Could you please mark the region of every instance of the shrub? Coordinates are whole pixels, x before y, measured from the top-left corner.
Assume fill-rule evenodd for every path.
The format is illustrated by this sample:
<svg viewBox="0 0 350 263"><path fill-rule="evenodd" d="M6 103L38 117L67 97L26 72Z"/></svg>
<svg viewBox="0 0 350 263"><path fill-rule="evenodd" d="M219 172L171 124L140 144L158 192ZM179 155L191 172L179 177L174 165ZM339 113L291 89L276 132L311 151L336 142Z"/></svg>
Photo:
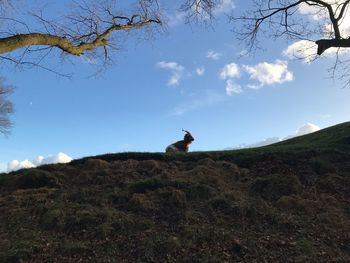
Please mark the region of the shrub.
<svg viewBox="0 0 350 263"><path fill-rule="evenodd" d="M194 184L189 186L185 189L186 193L186 196L188 200L192 200L196 201L201 200L206 200L210 198L214 195L215 190L211 187L204 184Z"/></svg>
<svg viewBox="0 0 350 263"><path fill-rule="evenodd" d="M33 255L34 254L38 252L38 245L32 242L33 241L21 240L17 240L16 242L12 243L12 246L4 252L0 252L0 262L9 263L26 262L30 260Z"/></svg>
<svg viewBox="0 0 350 263"><path fill-rule="evenodd" d="M156 210L157 206L154 202L150 196L143 193L134 193L130 199L128 203L128 209L129 209L136 212L140 211L145 212L151 212L155 210Z"/></svg>
<svg viewBox="0 0 350 263"><path fill-rule="evenodd" d="M90 169L99 170L109 168L110 164L107 161L99 159L92 159L94 158L86 160L85 167Z"/></svg>
<svg viewBox="0 0 350 263"><path fill-rule="evenodd" d="M346 177L343 177L337 174L327 174L321 178L317 181L317 185L320 191L323 192L334 194L340 194L342 195L349 196L348 185L349 187L350 182L350 178Z"/></svg>
<svg viewBox="0 0 350 263"><path fill-rule="evenodd" d="M223 214L227 214L238 213L238 208L233 206L230 201L227 198L223 197L216 197L208 201L209 206L215 211L218 212L222 212Z"/></svg>
<svg viewBox="0 0 350 263"><path fill-rule="evenodd" d="M23 170L18 177L17 176L14 182L15 187L21 189L30 189L44 187L53 187L58 186L58 181L56 177L49 173L49 172L38 169L31 169L27 170Z"/></svg>
<svg viewBox="0 0 350 263"><path fill-rule="evenodd" d="M313 158L310 162L310 164L312 168L313 171L320 175L326 174L327 173L331 173L335 172L335 168L333 164L327 160L326 160L319 158Z"/></svg>
<svg viewBox="0 0 350 263"><path fill-rule="evenodd" d="M153 221L149 220L148 218L129 215L121 213L115 216L115 218L111 224L112 229L118 233L116 234L128 234L137 233L149 230L149 229L153 228L154 224Z"/></svg>
<svg viewBox="0 0 350 263"><path fill-rule="evenodd" d="M166 188L160 192L160 196L162 204L164 209L171 211L177 211L186 209L186 196L183 191L175 189L170 188Z"/></svg>
<svg viewBox="0 0 350 263"><path fill-rule="evenodd" d="M77 229L82 229L92 227L94 227L102 223L103 219L101 215L97 213L95 209L82 208L82 209L77 210L75 214L71 219L72 222Z"/></svg>
<svg viewBox="0 0 350 263"><path fill-rule="evenodd" d="M53 208L49 209L42 215L40 220L41 226L45 229L54 229L59 230L63 229L64 225L64 220L65 214L64 216L63 208Z"/></svg>
<svg viewBox="0 0 350 263"><path fill-rule="evenodd" d="M317 206L317 202L315 201L302 198L299 196L283 196L277 201L276 206L280 209L284 211L290 211L295 214L304 214L308 215L315 214L316 212Z"/></svg>
<svg viewBox="0 0 350 263"><path fill-rule="evenodd" d="M164 182L157 178L148 178L150 179L141 180L130 185L129 190L134 193L144 193L147 191L153 191L157 189L165 186Z"/></svg>
<svg viewBox="0 0 350 263"><path fill-rule="evenodd" d="M12 177L13 179L13 175L5 174L0 174L0 188L3 187L4 187L4 188L8 186L11 180Z"/></svg>

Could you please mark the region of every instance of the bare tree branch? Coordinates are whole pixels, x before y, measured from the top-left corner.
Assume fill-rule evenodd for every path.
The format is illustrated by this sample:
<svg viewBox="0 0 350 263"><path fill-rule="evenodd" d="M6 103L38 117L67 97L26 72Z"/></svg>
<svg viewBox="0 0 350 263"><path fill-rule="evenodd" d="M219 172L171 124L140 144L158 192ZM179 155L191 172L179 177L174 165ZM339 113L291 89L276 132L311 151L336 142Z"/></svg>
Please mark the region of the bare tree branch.
<svg viewBox="0 0 350 263"><path fill-rule="evenodd" d="M158 27L162 24L159 7L157 0L135 0L134 5L127 3L128 9L121 9L119 1L111 0L81 0L67 1L70 6L62 9L63 15L47 16L53 12L48 11L52 3L46 2L39 3L34 6L30 3L23 2L23 7L18 1L4 0L0 2L0 62L4 64L9 63L14 64L16 68L25 69L37 67L61 76L67 77L71 75L62 73L53 66L52 59L61 58L86 55L88 61L94 61L94 56L102 61L102 66L107 64L111 61L110 52L117 50L118 45L126 35L124 32L133 31L137 29ZM8 116L13 112L13 106L7 98L13 89L3 84L0 79L0 133L6 134L10 131L11 123Z"/></svg>
<svg viewBox="0 0 350 263"><path fill-rule="evenodd" d="M181 7L182 10L187 13L190 17L198 19L203 18L212 18L213 16L213 12L215 8L221 1L215 0L186 0L184 4Z"/></svg>
<svg viewBox="0 0 350 263"><path fill-rule="evenodd" d="M350 46L350 39L321 39L314 42L318 45L317 54L320 55L326 50L329 48L333 47L340 48L340 47L345 48L349 48Z"/></svg>
<svg viewBox="0 0 350 263"><path fill-rule="evenodd" d="M269 26L270 34L274 34L275 37L279 37L285 35L292 38L305 39L309 39L313 36L318 38L312 40L318 45L318 50L317 54L320 55L326 50L331 47L349 47L349 43L348 36L341 36L340 24L349 5L350 0L346 0L331 4L325 1L319 0L308 0L290 1L292 0L268 1L256 0L255 3L256 8L244 15L236 17L232 15L231 19L234 21L239 21L243 22L245 30L237 33L244 39L247 40L250 46L251 47L255 46L259 33L265 32L262 26L265 25ZM295 14L301 5L305 5L323 10L327 12L332 31L330 35L330 39L323 39L326 33L322 27L323 26L316 27L315 30L308 28L308 23L301 19L301 14ZM271 28L275 30L275 32L271 32Z"/></svg>
<svg viewBox="0 0 350 263"><path fill-rule="evenodd" d="M148 25L152 23L161 23L160 20L150 19L145 19L134 23L132 18L130 21L126 24L114 24L108 28L102 33L100 34L96 32L92 33L88 36L95 34L95 39L87 43L82 42L76 45L70 41L65 37L48 34L37 33L19 34L13 36L0 39L0 52L1 54L9 52L25 47L35 45L44 45L49 46L56 47L64 51L73 55L82 55L86 51L94 49L101 46L106 46L108 41L108 37L113 31L124 30L129 30L134 29Z"/></svg>

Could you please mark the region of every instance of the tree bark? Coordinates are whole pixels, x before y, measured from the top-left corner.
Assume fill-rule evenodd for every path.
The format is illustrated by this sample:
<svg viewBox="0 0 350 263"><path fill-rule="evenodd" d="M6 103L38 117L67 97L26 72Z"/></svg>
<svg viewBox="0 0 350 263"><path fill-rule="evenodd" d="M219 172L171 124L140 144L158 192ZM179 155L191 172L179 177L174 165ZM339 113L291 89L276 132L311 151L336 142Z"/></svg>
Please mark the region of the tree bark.
<svg viewBox="0 0 350 263"><path fill-rule="evenodd" d="M350 39L323 39L316 41L317 46L318 44L317 54L320 55L326 50L331 47L342 47L349 48L350 46Z"/></svg>
<svg viewBox="0 0 350 263"><path fill-rule="evenodd" d="M37 33L19 34L5 38L0 38L0 54L10 52L22 48L29 46L36 45L42 45L56 47L68 53L78 56L84 54L85 51L94 49L100 46L105 46L107 43L107 38L113 31L122 30L129 30L149 25L151 23L160 23L160 21L150 19L140 22L134 23L130 23L123 25L113 25L100 34L92 41L87 43L83 42L76 44L73 43L63 36L59 36L50 34Z"/></svg>

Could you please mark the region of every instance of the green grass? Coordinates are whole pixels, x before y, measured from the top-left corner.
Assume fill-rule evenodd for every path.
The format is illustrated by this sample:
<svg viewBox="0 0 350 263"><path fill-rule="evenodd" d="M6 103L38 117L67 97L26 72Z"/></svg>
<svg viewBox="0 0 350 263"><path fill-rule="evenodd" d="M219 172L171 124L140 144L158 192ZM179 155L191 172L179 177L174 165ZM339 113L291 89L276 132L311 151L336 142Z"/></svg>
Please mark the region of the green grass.
<svg viewBox="0 0 350 263"><path fill-rule="evenodd" d="M257 148L235 150L217 151L210 151L183 153L159 153L137 152L130 152L114 154L108 154L80 159L72 162L73 165L85 165L90 158L103 160L109 162L117 160L136 160L140 161L145 160L162 161L166 162L177 161L189 162L207 159L226 161L232 161L241 166L249 166L249 162L260 161L269 158L275 154L279 156L286 156L292 158L302 152L306 155L317 155L321 153L325 155L330 155L338 153L350 153L350 122L345 123L340 124L306 135L294 138L271 145Z"/></svg>

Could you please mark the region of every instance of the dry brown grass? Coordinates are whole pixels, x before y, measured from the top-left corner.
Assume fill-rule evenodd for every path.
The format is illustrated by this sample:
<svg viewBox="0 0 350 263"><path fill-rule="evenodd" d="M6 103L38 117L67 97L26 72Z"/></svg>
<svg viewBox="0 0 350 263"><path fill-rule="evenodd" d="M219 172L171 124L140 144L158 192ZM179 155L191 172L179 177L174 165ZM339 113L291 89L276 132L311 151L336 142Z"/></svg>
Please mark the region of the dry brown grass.
<svg viewBox="0 0 350 263"><path fill-rule="evenodd" d="M265 152L258 150L230 152L197 153L182 155L128 153L117 155L108 155L82 159L65 165L55 165L20 171L6 175L0 175L0 262L123 262L350 262L350 153L345 146L332 149L302 149L298 143L298 150L289 146L267 148ZM330 140L330 136L322 135L323 140ZM318 140L313 137L312 143Z"/></svg>

